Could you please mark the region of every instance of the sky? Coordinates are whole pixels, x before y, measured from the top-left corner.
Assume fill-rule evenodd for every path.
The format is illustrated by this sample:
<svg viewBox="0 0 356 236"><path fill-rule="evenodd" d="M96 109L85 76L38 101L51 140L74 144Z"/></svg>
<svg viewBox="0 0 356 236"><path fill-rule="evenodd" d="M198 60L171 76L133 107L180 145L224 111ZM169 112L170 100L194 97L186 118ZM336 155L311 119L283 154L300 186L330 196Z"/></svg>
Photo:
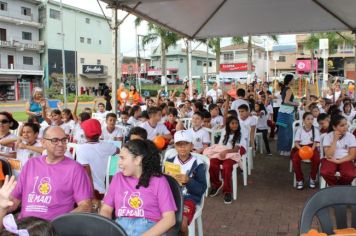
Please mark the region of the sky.
<svg viewBox="0 0 356 236"><path fill-rule="evenodd" d="M136 56L136 32L134 24L135 16L130 15L124 22L120 27L120 45L121 53L126 56ZM61 0L66 4L70 5L87 10L100 14L102 14L101 10L98 4L97 0ZM295 44L295 35L279 35L279 44L287 45ZM145 51L141 51L139 54L149 56L151 49L155 47L159 43L157 42L150 45L145 46ZM143 35L147 33L147 25L143 23L139 28L138 26L137 32L139 35ZM111 10L106 8L106 4L100 1L99 1L107 17L111 17ZM230 38L224 38L222 41L221 46L226 46L232 43ZM118 15L119 19L123 19L126 13L121 11ZM202 45L197 48L199 50L206 50L206 46ZM195 48L196 44L191 47ZM185 44L181 43L183 45Z"/></svg>

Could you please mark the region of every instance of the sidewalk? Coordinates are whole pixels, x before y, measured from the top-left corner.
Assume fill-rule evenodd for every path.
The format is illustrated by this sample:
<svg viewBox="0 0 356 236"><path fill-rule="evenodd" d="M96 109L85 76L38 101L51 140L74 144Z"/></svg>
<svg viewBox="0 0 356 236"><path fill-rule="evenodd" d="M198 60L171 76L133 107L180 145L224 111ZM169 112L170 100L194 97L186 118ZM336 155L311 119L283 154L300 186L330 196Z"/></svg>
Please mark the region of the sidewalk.
<svg viewBox="0 0 356 236"><path fill-rule="evenodd" d="M296 236L298 231L298 226L301 212L307 199L313 195L318 189L313 190L306 188L302 191L295 190L292 185L293 181L293 173L289 173L289 158L282 157L273 153L272 157L259 154L254 158L254 168L251 175L248 178L248 184L245 188L242 183L242 176L238 173L238 191L237 200L229 205L224 204L222 193L213 198L208 197L206 199L203 211L203 227L204 235L211 236L223 236L227 235L246 236ZM306 179L310 170L310 165L303 165L303 171ZM270 141L271 148L275 149L275 141Z"/></svg>

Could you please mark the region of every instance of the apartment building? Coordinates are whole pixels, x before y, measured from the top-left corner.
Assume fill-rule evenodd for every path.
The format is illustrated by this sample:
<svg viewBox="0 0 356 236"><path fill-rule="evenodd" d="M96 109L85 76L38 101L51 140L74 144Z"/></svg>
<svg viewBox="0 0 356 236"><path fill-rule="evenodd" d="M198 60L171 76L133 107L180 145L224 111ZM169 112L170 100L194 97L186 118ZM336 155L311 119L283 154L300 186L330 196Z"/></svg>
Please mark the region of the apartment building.
<svg viewBox="0 0 356 236"><path fill-rule="evenodd" d="M42 81L44 72L40 62L40 58L45 46L44 41L40 40L39 33L43 26L39 21L39 7L42 1L36 0L0 0L0 94L2 99L11 100L25 100L29 98L33 87L42 85Z"/></svg>

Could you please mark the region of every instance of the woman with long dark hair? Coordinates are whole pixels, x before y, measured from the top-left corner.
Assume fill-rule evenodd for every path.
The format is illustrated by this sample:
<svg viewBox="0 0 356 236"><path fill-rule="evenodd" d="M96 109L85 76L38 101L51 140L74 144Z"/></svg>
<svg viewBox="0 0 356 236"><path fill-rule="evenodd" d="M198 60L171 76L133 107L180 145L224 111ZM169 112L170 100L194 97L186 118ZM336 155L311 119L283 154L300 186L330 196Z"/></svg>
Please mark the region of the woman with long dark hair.
<svg viewBox="0 0 356 236"><path fill-rule="evenodd" d="M177 210L171 190L168 181L162 174L161 169L159 152L152 141L144 140L131 140L124 145L120 152L119 167L122 170L114 176L107 193L104 198L104 202L99 214L111 219L114 209L117 223L122 226L128 235L136 236L145 235L161 235L168 231L175 223L175 211Z"/></svg>
<svg viewBox="0 0 356 236"><path fill-rule="evenodd" d="M293 103L294 97L291 87L294 83L294 76L291 74L287 74L284 79L284 82L281 88L282 103L278 113L277 123L276 123L279 127L277 145L277 149L280 153L280 155L285 156L290 156L290 152L292 147L293 137L293 127L292 129L294 118L294 113L295 109L298 105L298 103L294 102Z"/></svg>

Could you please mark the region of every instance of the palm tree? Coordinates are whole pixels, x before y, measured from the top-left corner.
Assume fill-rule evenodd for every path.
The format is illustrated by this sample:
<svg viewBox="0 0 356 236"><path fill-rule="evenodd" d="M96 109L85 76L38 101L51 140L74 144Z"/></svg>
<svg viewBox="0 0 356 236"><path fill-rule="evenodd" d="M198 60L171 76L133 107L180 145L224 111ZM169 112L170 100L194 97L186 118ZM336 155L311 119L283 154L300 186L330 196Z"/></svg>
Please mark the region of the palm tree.
<svg viewBox="0 0 356 236"><path fill-rule="evenodd" d="M315 52L319 47L319 40L322 39L327 38L329 43L329 54L333 54L337 52L338 45L345 43L354 45L354 41L350 36L344 35L338 32L327 32L325 33L321 33L311 34L306 40L303 44L304 48L308 50L310 50L311 60L311 67L312 69L310 74L312 79L314 79L314 62Z"/></svg>
<svg viewBox="0 0 356 236"><path fill-rule="evenodd" d="M142 44L145 45L160 40L161 60L161 74L162 78L166 78L166 53L169 47L174 46L176 45L177 41L181 39L181 38L178 34L174 33L154 24L149 22L148 25L148 34L143 37L142 40ZM139 26L140 25L142 21L140 18L136 18L135 21L135 26ZM166 82L165 89L167 93L167 84Z"/></svg>
<svg viewBox="0 0 356 236"><path fill-rule="evenodd" d="M212 48L212 49L216 56L216 73L219 73L220 69L220 61L221 51L221 47L220 42L221 44L221 38L216 37L214 38L210 38L208 42L209 47Z"/></svg>

